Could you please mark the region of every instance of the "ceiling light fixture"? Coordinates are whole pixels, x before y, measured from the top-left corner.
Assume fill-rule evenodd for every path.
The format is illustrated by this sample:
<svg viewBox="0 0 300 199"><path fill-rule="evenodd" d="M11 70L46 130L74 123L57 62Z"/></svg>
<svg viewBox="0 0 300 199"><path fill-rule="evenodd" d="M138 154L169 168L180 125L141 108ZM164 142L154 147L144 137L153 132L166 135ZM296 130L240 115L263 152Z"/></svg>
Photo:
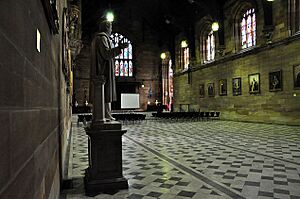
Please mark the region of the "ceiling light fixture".
<svg viewBox="0 0 300 199"><path fill-rule="evenodd" d="M212 30L214 31L218 31L219 27L219 26L218 22L213 22L212 25Z"/></svg>
<svg viewBox="0 0 300 199"><path fill-rule="evenodd" d="M106 20L110 22L113 22L114 20L114 14L111 12L107 12L106 15Z"/></svg>
<svg viewBox="0 0 300 199"><path fill-rule="evenodd" d="M160 56L161 58L163 61L166 57L166 53L163 52L163 54L162 52Z"/></svg>
<svg viewBox="0 0 300 199"><path fill-rule="evenodd" d="M182 40L184 41L181 41L181 47L184 48L188 47L187 41L186 40Z"/></svg>

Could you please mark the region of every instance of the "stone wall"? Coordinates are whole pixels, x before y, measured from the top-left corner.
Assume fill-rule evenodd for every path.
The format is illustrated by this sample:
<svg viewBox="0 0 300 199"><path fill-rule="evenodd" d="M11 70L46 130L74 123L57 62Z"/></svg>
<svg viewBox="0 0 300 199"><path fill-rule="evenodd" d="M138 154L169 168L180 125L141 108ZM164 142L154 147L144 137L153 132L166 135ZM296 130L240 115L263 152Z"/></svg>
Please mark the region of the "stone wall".
<svg viewBox="0 0 300 199"><path fill-rule="evenodd" d="M0 2L0 44L0 123L1 128L0 133L0 198L7 199L25 199L58 198L60 187L60 174L61 168L60 161L64 156L59 148L67 148L60 143L67 143L62 139L67 139L70 128L70 99L66 90L66 85L62 71L62 60L61 27L58 34L52 34L48 24L41 0L33 0L23 1L13 0ZM59 25L62 25L62 11L67 2L60 0L58 6ZM37 28L41 34L41 53L36 50Z"/></svg>
<svg viewBox="0 0 300 199"><path fill-rule="evenodd" d="M188 72L177 72L174 83L175 95L175 111L179 111L181 107L185 107L188 105L190 109L204 111L220 111L222 119L241 121L262 122L283 124L300 125L300 90L294 89L293 80L293 69L295 65L300 65L300 58L299 54L300 46L300 39L299 35L289 36L288 27L286 23L287 19L287 7L282 7L282 5L287 6L283 1L276 1L273 6L274 22L273 43L268 45L263 42L256 42L259 44L255 48L241 52L235 52L234 42L232 38L232 29L229 22L225 20L225 24L230 28L225 27L225 33L226 55L211 63L205 64L195 64L190 72L192 79L191 84L188 84ZM282 71L282 91L269 92L269 72ZM260 93L256 94L249 94L248 74L260 73ZM233 96L232 89L232 79L240 77L242 81L242 95ZM220 96L219 91L219 80L227 79L227 96ZM208 83L214 83L215 89L215 97L208 97ZM199 97L199 84L204 84L205 88L205 98ZM263 24L260 17L257 24ZM263 39L262 33L257 35L261 35L258 39Z"/></svg>
<svg viewBox="0 0 300 199"><path fill-rule="evenodd" d="M196 70L192 72L192 83L187 85L187 74L175 77L175 110L179 110L180 104L189 104L192 109L204 111L221 111L221 118L225 119L243 121L268 122L284 124L289 124L300 125L300 90L295 90L293 86L293 67L300 64L300 58L298 54L300 47L300 38L292 42L282 44L272 48L267 47L259 52L255 52L244 55L221 60L216 64L212 64L204 68ZM282 91L269 92L269 72L282 70ZM261 88L260 94L249 94L248 74L260 73ZM242 95L233 96L232 87L232 78L242 77ZM227 79L227 96L219 96L219 79ZM215 97L208 97L207 83L214 83L215 87ZM199 95L199 84L205 84L205 97L200 99Z"/></svg>
<svg viewBox="0 0 300 199"><path fill-rule="evenodd" d="M83 41L83 47L80 53L76 59L76 63L74 71L74 93L79 106L84 106L86 101L90 102L89 96L90 76L90 42L88 38L84 38Z"/></svg>

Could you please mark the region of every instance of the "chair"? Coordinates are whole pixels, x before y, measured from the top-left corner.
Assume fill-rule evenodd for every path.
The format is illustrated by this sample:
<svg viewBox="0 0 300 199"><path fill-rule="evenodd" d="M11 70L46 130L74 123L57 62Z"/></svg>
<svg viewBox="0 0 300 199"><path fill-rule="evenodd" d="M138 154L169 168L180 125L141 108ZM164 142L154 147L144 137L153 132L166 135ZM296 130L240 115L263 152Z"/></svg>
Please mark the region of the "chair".
<svg viewBox="0 0 300 199"><path fill-rule="evenodd" d="M219 116L220 116L220 112L216 112L215 117L216 119L220 119Z"/></svg>
<svg viewBox="0 0 300 199"><path fill-rule="evenodd" d="M199 119L203 120L204 118L204 112L200 112L199 115Z"/></svg>
<svg viewBox="0 0 300 199"><path fill-rule="evenodd" d="M204 112L204 119L205 117L207 121L208 121L210 114L210 112Z"/></svg>

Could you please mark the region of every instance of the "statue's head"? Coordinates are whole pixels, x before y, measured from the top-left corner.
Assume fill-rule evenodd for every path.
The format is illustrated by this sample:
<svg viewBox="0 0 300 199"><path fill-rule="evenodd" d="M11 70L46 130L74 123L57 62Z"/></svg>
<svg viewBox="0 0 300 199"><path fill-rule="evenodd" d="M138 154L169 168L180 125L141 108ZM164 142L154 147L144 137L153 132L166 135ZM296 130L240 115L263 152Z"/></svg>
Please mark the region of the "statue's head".
<svg viewBox="0 0 300 199"><path fill-rule="evenodd" d="M101 24L99 26L100 32L104 32L108 34L109 35L111 34L112 30L112 23L106 20L105 20L99 23Z"/></svg>

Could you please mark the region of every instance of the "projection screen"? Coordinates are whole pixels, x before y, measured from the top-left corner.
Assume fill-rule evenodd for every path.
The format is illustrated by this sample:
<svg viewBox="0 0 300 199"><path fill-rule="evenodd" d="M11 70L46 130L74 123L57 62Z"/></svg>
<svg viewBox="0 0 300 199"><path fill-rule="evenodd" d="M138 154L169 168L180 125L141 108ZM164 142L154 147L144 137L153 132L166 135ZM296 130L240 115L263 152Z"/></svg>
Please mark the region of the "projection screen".
<svg viewBox="0 0 300 199"><path fill-rule="evenodd" d="M139 99L139 94L137 93L121 93L121 109L136 109L140 108Z"/></svg>

